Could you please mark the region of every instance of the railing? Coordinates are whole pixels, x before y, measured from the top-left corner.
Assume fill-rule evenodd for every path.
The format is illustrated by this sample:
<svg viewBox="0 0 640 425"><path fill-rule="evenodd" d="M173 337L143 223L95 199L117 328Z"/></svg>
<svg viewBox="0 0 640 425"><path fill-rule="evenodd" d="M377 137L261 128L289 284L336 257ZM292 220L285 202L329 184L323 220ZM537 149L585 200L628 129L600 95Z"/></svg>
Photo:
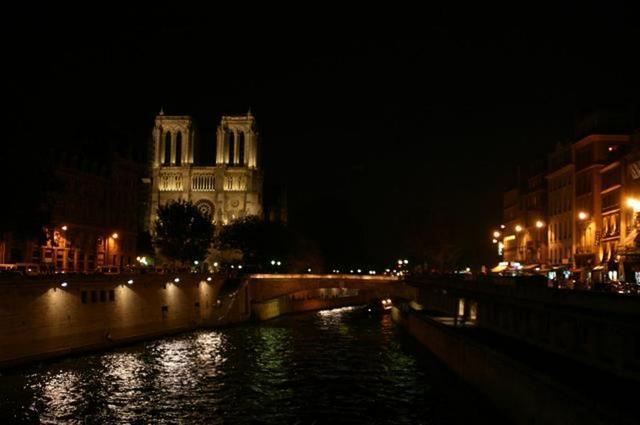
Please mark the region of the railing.
<svg viewBox="0 0 640 425"><path fill-rule="evenodd" d="M201 174L196 174L192 176L191 181L191 187L192 191L215 191L215 174L211 173Z"/></svg>
<svg viewBox="0 0 640 425"><path fill-rule="evenodd" d="M159 175L159 180L158 185L159 191L183 191L183 184L182 173L178 172L164 172Z"/></svg>

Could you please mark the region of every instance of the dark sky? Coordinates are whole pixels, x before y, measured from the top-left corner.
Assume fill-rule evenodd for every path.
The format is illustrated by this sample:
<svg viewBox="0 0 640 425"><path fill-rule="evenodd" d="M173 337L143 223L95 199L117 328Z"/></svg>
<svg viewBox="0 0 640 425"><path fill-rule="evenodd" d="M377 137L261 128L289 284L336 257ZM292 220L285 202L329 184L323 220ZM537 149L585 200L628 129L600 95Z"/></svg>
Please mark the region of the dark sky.
<svg viewBox="0 0 640 425"><path fill-rule="evenodd" d="M415 254L415 248L446 237L464 249L465 258L489 262L489 232L501 219L501 191L511 183L515 166L543 158L556 142L571 136L576 113L598 104L631 104L638 96L638 49L640 37L632 10L582 2L552 9L470 10L459 4L447 9L405 11L401 14L356 15L338 19L335 11L289 10L293 15L274 20L267 15L247 17L248 11L209 11L158 6L141 10L28 10L9 15L3 29L8 115L10 134L18 140L25 133L37 134L42 146L72 144L72 139L118 128L139 148L145 144L160 106L169 114L193 114L202 128L204 141L214 147L213 131L222 113L253 111L262 133L267 185L287 187L291 224L316 240L332 264L341 260L377 263Z"/></svg>

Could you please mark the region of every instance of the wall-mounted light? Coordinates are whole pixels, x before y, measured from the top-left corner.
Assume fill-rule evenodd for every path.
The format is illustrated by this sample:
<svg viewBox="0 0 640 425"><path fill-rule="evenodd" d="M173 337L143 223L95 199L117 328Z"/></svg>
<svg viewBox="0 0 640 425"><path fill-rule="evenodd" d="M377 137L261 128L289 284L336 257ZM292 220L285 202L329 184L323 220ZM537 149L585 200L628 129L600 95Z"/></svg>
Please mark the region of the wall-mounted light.
<svg viewBox="0 0 640 425"><path fill-rule="evenodd" d="M535 224L537 228L541 228L544 227L544 222L540 220L537 220Z"/></svg>
<svg viewBox="0 0 640 425"><path fill-rule="evenodd" d="M521 232L523 229L521 225L516 225L515 227L515 231L517 232Z"/></svg>
<svg viewBox="0 0 640 425"><path fill-rule="evenodd" d="M63 287L63 288L68 286L68 283L67 282L63 282L59 285L62 287Z"/></svg>
<svg viewBox="0 0 640 425"><path fill-rule="evenodd" d="M66 225L64 225L60 228L64 231L68 230L68 226Z"/></svg>
<svg viewBox="0 0 640 425"><path fill-rule="evenodd" d="M211 277L207 277L206 281L207 280L209 282L213 281L212 280L212 278Z"/></svg>
<svg viewBox="0 0 640 425"><path fill-rule="evenodd" d="M132 283L133 285L134 281L133 279L129 279L127 282L127 284L131 285Z"/></svg>
<svg viewBox="0 0 640 425"><path fill-rule="evenodd" d="M110 236L114 239L118 239L119 236L117 232L115 232Z"/></svg>
<svg viewBox="0 0 640 425"><path fill-rule="evenodd" d="M580 211L578 214L578 219L581 220L585 220L587 219L589 215L584 211Z"/></svg>
<svg viewBox="0 0 640 425"><path fill-rule="evenodd" d="M173 281L176 283L179 283L180 282L180 278L176 277L176 279L175 277Z"/></svg>

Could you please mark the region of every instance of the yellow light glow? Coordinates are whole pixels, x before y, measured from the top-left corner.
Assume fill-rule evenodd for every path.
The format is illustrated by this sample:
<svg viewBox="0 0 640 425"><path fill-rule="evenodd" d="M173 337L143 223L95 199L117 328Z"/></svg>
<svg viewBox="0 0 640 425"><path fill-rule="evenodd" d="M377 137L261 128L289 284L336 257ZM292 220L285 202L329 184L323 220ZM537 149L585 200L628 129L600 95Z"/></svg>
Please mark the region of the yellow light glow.
<svg viewBox="0 0 640 425"><path fill-rule="evenodd" d="M542 228L544 226L544 222L540 220L537 220L535 224L537 228Z"/></svg>
<svg viewBox="0 0 640 425"><path fill-rule="evenodd" d="M582 211L581 210L578 214L579 221L580 220L584 220L588 218L588 214L586 212Z"/></svg>
<svg viewBox="0 0 640 425"><path fill-rule="evenodd" d="M493 244L494 242L494 244L498 242L497 239L494 238L492 241Z"/></svg>
<svg viewBox="0 0 640 425"><path fill-rule="evenodd" d="M64 225L60 228L64 231L66 231L68 228L68 226Z"/></svg>
<svg viewBox="0 0 640 425"><path fill-rule="evenodd" d="M504 239L505 243L507 241L513 240L515 239L515 235L507 235L509 236L505 236Z"/></svg>
<svg viewBox="0 0 640 425"><path fill-rule="evenodd" d="M110 236L114 239L118 239L119 236L118 233L115 232Z"/></svg>
<svg viewBox="0 0 640 425"><path fill-rule="evenodd" d="M640 200L639 200L635 198L627 198L627 205L635 211L635 212L640 211Z"/></svg>
<svg viewBox="0 0 640 425"><path fill-rule="evenodd" d="M500 232L496 230L496 231L493 232L493 237L495 238L499 238L501 234Z"/></svg>
<svg viewBox="0 0 640 425"><path fill-rule="evenodd" d="M523 229L521 225L516 225L515 227L515 231L517 232L521 232Z"/></svg>

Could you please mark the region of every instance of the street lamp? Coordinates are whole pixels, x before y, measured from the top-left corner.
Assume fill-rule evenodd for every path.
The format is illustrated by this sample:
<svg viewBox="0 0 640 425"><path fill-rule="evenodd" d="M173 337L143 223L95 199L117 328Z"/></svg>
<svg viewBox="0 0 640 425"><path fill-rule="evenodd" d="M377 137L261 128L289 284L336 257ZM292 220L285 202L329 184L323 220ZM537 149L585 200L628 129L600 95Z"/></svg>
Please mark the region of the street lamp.
<svg viewBox="0 0 640 425"><path fill-rule="evenodd" d="M541 240L540 229L544 228L545 223L541 220L537 220L535 224L535 225L537 229L536 248L536 261L542 262L541 253Z"/></svg>
<svg viewBox="0 0 640 425"><path fill-rule="evenodd" d="M498 230L495 230L493 233L493 237L495 238L499 238L501 234Z"/></svg>
<svg viewBox="0 0 640 425"><path fill-rule="evenodd" d="M634 210L634 212L639 212L640 210L640 200L631 197L626 200L628 206Z"/></svg>
<svg viewBox="0 0 640 425"><path fill-rule="evenodd" d="M515 231L519 233L519 231L520 233L523 229L521 225L516 225L515 227Z"/></svg>
<svg viewBox="0 0 640 425"><path fill-rule="evenodd" d="M580 222L580 231L581 229L580 238L580 243L579 252L586 252L586 235L587 227L589 227L589 221L590 216L588 212L584 211L578 211L578 219Z"/></svg>

